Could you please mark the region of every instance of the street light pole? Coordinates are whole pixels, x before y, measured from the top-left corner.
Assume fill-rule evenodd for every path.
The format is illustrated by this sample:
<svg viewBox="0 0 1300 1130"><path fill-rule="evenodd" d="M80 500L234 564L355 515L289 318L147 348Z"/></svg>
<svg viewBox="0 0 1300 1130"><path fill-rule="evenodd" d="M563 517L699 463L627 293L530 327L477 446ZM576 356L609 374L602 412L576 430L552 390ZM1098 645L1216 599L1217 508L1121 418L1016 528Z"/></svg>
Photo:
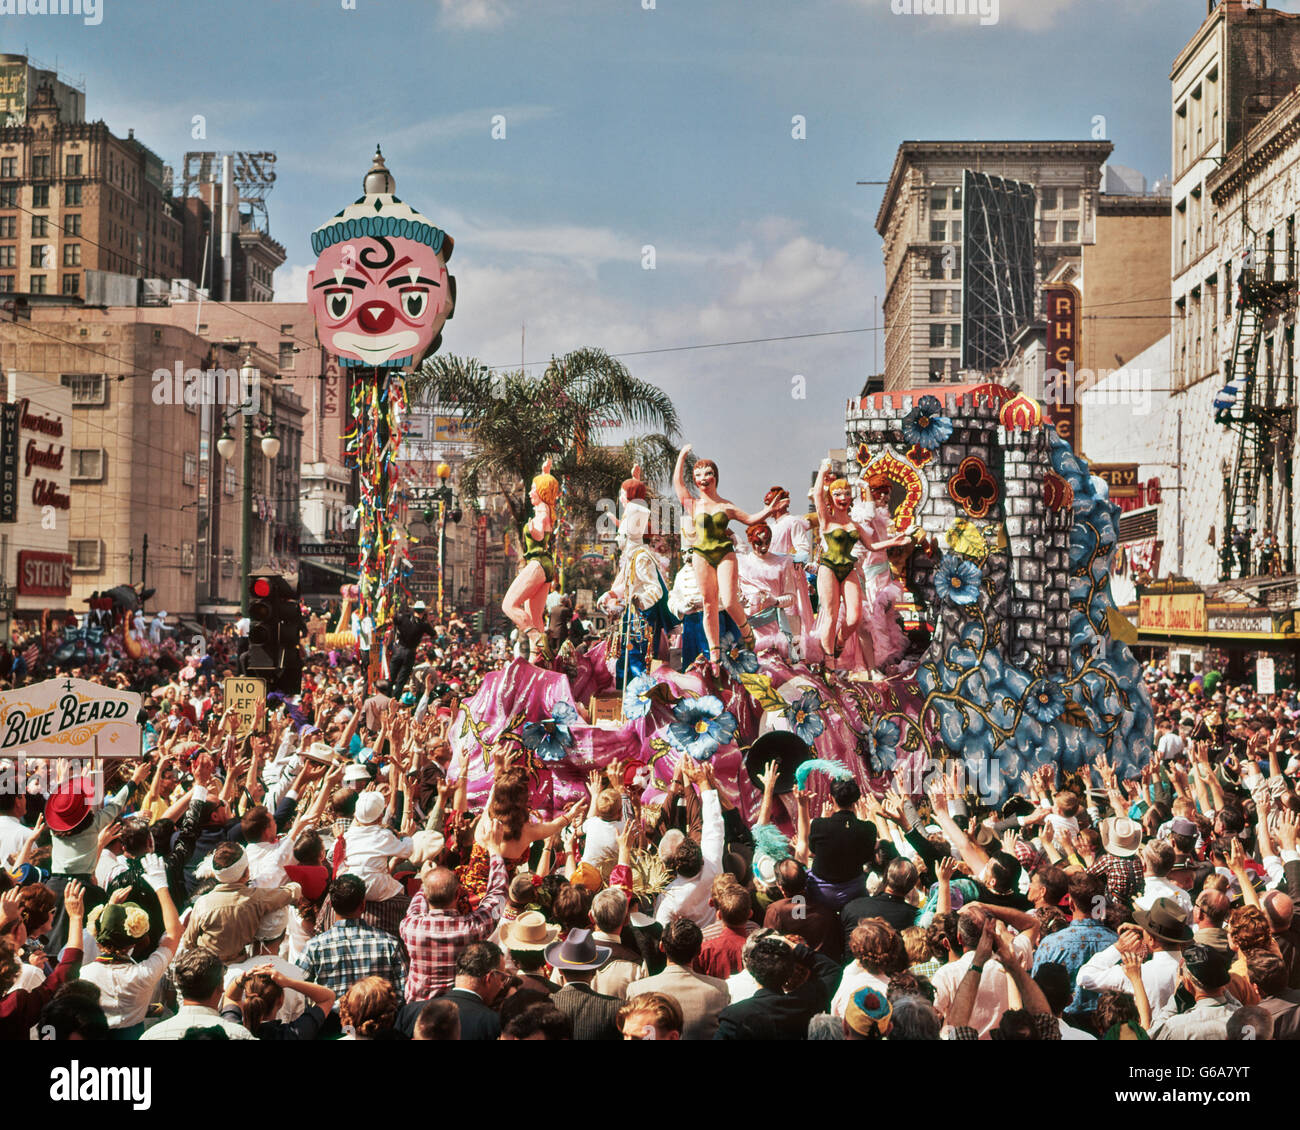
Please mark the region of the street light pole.
<svg viewBox="0 0 1300 1130"><path fill-rule="evenodd" d="M245 414L245 420L242 462L242 488L240 596L240 609L241 617L248 617L250 601L248 578L251 571L252 477L252 453L253 433L252 414Z"/></svg>

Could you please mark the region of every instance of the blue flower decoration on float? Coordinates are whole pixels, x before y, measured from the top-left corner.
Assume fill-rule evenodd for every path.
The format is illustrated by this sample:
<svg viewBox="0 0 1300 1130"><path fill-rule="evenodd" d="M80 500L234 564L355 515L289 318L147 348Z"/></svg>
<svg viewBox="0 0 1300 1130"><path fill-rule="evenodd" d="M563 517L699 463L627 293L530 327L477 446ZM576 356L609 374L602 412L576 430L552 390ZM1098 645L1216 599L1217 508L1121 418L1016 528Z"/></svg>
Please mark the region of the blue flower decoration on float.
<svg viewBox="0 0 1300 1130"><path fill-rule="evenodd" d="M573 737L570 726L580 718L574 707L565 702L556 702L551 718L526 724L522 731L521 742L525 748L536 753L543 761L562 761L573 744Z"/></svg>
<svg viewBox="0 0 1300 1130"><path fill-rule="evenodd" d="M721 640L721 664L733 679L739 679L739 675L756 673L759 669L759 663L755 653L746 649L734 633L728 632Z"/></svg>
<svg viewBox="0 0 1300 1130"><path fill-rule="evenodd" d="M1067 700L1064 690L1056 682L1041 678L1035 680L1027 690L1025 700L1026 709L1039 723L1052 723L1063 713Z"/></svg>
<svg viewBox="0 0 1300 1130"><path fill-rule="evenodd" d="M653 677L648 674L642 674L631 680L624 689L622 708L625 719L636 720L646 716L652 710L652 701L649 697L649 693L657 684Z"/></svg>
<svg viewBox="0 0 1300 1130"><path fill-rule="evenodd" d="M789 723L793 732L810 747L825 728L824 723L820 715L820 710L823 704L820 696L815 689L807 689L798 700L785 708L782 715Z"/></svg>
<svg viewBox="0 0 1300 1130"><path fill-rule="evenodd" d="M945 554L933 576L933 582L936 594L939 599L959 606L972 604L978 599L982 574L980 569L967 559L949 554Z"/></svg>
<svg viewBox="0 0 1300 1130"><path fill-rule="evenodd" d="M940 402L934 397L926 396L920 399L915 408L902 420L901 429L907 442L927 450L936 450L951 437L954 426L950 419L942 415Z"/></svg>
<svg viewBox="0 0 1300 1130"><path fill-rule="evenodd" d="M667 739L673 747L701 762L710 760L720 747L731 741L737 726L736 718L725 709L721 700L713 695L679 701L674 708L675 721L667 727Z"/></svg>

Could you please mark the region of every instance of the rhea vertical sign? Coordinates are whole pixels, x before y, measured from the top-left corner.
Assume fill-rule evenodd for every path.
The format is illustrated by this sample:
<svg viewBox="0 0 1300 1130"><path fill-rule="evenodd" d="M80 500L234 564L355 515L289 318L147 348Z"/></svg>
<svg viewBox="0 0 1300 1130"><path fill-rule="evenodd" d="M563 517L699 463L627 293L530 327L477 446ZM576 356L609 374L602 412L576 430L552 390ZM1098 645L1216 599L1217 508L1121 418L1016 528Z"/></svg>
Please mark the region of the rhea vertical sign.
<svg viewBox="0 0 1300 1130"><path fill-rule="evenodd" d="M1054 284L1044 289L1046 320L1047 370L1044 387L1045 414L1047 421L1055 425L1058 435L1077 452L1078 448L1078 411L1076 400L1075 374L1079 353L1078 332L1080 297L1076 288L1069 284Z"/></svg>

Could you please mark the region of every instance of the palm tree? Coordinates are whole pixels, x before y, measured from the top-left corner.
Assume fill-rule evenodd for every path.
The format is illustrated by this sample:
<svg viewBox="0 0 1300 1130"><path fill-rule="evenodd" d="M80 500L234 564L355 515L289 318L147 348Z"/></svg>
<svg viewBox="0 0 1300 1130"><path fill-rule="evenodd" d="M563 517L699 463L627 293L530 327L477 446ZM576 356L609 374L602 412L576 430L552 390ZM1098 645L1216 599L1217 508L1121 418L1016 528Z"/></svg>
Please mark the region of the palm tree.
<svg viewBox="0 0 1300 1130"><path fill-rule="evenodd" d="M438 403L458 411L477 448L462 465L461 490L467 498L476 495L480 482L493 481L502 489L516 525L522 524L530 513L528 488L548 455L553 461L553 475L567 482L569 514L594 516L599 499L616 498L620 483L629 476L633 465L639 463L648 484L667 482L675 460L679 420L671 399L656 385L634 378L623 364L599 349L583 348L553 359L541 377L531 378L521 371L493 373L477 360L452 355L429 357L408 382L411 404ZM601 445L602 434L616 427L646 429L615 446Z"/></svg>

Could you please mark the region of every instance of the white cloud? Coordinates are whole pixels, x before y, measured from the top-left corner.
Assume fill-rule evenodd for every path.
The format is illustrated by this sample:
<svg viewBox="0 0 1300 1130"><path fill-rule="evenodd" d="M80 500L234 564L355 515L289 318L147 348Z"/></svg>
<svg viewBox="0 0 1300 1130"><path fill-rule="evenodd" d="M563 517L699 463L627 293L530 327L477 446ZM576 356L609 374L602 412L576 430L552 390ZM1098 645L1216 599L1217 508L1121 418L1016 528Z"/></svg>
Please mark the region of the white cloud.
<svg viewBox="0 0 1300 1130"><path fill-rule="evenodd" d="M307 294L307 275L314 265L286 264L275 271L273 281L274 301L279 302L305 302Z"/></svg>
<svg viewBox="0 0 1300 1130"><path fill-rule="evenodd" d="M505 0L441 0L442 22L448 26L469 30L484 29L493 29L501 26L509 12L509 7Z"/></svg>

